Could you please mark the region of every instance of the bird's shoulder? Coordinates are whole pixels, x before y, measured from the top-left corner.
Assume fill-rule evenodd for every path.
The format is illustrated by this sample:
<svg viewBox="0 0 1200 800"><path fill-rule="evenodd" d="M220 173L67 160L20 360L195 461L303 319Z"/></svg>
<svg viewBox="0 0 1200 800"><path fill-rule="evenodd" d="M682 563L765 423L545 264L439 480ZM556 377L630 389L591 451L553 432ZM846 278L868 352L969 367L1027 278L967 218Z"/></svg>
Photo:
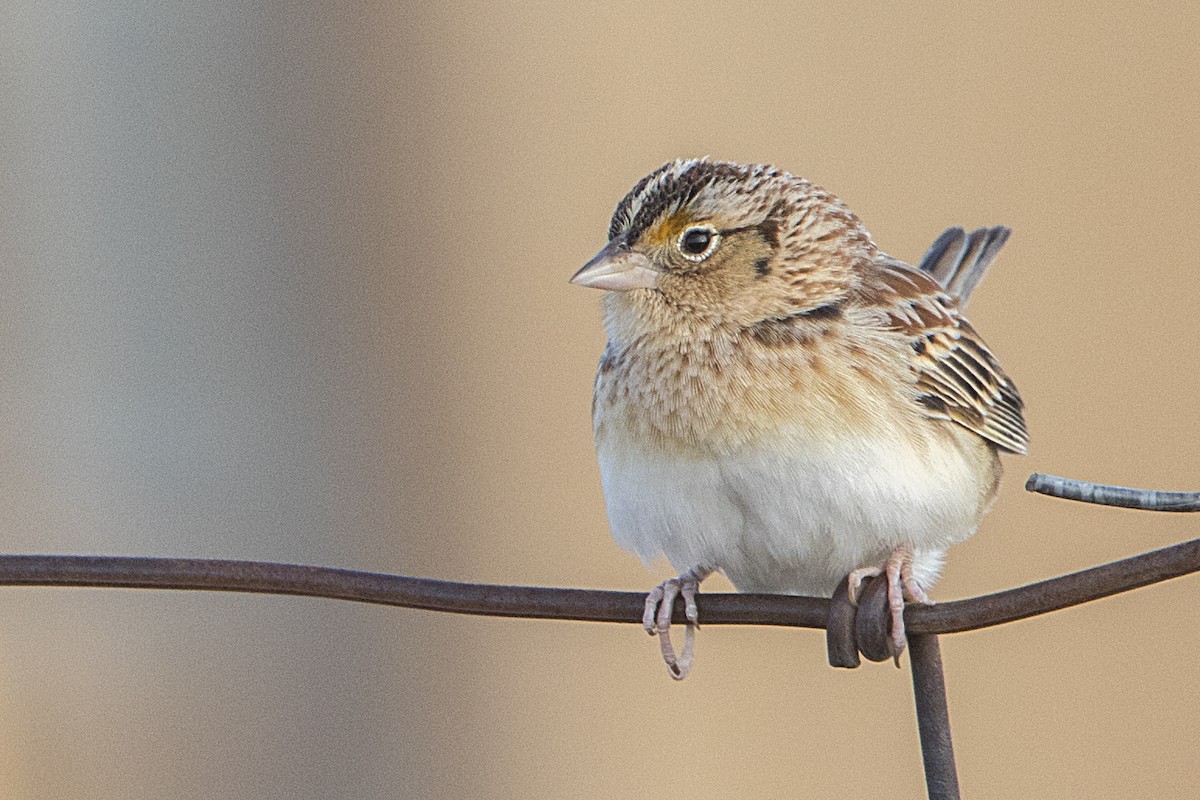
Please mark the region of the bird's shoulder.
<svg viewBox="0 0 1200 800"><path fill-rule="evenodd" d="M1014 383L1005 373L997 358L958 308L956 300L929 274L896 259L880 254L861 270L861 281L851 302L886 333L901 338L908 346L904 352L916 382L918 402L929 417L950 420L970 430L1004 450L1025 454L1029 439L1023 415L1023 402Z"/></svg>

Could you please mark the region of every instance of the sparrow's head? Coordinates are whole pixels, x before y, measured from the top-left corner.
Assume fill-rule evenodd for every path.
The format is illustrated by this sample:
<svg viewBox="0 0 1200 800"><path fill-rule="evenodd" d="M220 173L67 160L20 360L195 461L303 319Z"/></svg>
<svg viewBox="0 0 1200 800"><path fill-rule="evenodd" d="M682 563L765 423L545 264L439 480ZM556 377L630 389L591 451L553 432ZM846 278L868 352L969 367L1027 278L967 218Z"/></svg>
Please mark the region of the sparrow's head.
<svg viewBox="0 0 1200 800"><path fill-rule="evenodd" d="M670 162L643 178L619 204L610 223L608 244L570 280L576 284L620 293L622 302L682 317L740 327L836 306L852 290L857 261L871 258L875 247L856 216L836 198L804 180L766 165L743 165L699 159Z"/></svg>

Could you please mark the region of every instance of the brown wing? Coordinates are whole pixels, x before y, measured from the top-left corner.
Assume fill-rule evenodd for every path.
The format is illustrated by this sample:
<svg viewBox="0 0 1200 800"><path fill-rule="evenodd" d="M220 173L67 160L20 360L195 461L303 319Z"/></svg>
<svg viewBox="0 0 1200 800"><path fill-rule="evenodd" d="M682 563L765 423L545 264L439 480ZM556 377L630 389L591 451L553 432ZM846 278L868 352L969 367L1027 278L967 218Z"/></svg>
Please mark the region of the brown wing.
<svg viewBox="0 0 1200 800"><path fill-rule="evenodd" d="M1014 384L1004 373L999 363L967 320L961 316L953 298L928 274L893 259L880 256L869 279L870 287L863 296L882 313L887 327L906 336L911 346L919 401L928 416L956 422L1007 451L1022 454L1027 451L1028 435L1022 413L1023 403Z"/></svg>

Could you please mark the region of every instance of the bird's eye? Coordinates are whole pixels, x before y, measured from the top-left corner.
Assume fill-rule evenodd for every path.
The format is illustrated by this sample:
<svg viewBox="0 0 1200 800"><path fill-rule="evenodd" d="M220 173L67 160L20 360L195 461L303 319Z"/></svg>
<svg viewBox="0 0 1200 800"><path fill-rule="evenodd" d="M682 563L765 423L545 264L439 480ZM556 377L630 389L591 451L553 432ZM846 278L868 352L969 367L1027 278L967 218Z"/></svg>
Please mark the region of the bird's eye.
<svg viewBox="0 0 1200 800"><path fill-rule="evenodd" d="M709 257L716 248L720 238L719 232L708 226L695 226L687 229L681 234L678 246L684 257L692 261L699 262Z"/></svg>

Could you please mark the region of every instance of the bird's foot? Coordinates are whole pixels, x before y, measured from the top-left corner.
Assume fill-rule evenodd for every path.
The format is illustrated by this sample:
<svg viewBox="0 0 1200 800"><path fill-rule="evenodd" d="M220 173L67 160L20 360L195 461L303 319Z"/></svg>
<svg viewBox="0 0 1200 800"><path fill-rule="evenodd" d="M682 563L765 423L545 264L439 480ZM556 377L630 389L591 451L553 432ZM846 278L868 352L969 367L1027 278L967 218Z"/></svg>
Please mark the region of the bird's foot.
<svg viewBox="0 0 1200 800"><path fill-rule="evenodd" d="M860 567L850 572L847 578L847 594L850 603L857 606L863 582L868 579L876 577L884 573L883 567L874 566L872 567Z"/></svg>
<svg viewBox="0 0 1200 800"><path fill-rule="evenodd" d="M656 586L647 596L644 608L643 625L648 634L658 636L662 656L672 677L679 681L687 676L694 662L694 639L699 617L696 598L700 582L712 572L711 568L695 567L675 578L669 579ZM677 656L670 638L671 620L675 599L681 595L683 599L686 620L684 646Z"/></svg>
<svg viewBox="0 0 1200 800"><path fill-rule="evenodd" d="M890 634L892 655L897 666L907 643L903 616L905 600L930 605L934 603L913 577L912 572L913 549L910 545L897 546L881 567L874 566L855 569L848 576L848 596L851 603L857 604L858 594L864 580L886 574L888 606L891 618Z"/></svg>

